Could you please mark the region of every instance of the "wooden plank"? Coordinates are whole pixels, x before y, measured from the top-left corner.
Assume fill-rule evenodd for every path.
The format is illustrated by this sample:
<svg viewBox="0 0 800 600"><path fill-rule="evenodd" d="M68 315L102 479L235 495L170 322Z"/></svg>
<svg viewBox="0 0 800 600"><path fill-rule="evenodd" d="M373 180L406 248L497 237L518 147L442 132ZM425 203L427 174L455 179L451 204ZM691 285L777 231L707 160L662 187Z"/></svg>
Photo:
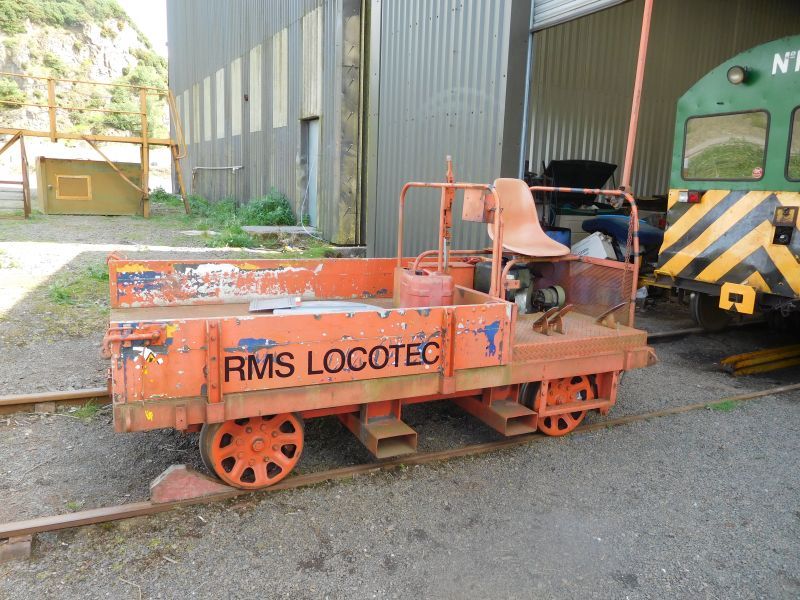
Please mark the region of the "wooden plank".
<svg viewBox="0 0 800 600"><path fill-rule="evenodd" d="M141 187L138 186L134 183L117 167L115 163L110 160L99 148L92 140L87 137L82 138L93 148L97 151L97 152L111 167L119 176L135 189L144 195L144 192Z"/></svg>

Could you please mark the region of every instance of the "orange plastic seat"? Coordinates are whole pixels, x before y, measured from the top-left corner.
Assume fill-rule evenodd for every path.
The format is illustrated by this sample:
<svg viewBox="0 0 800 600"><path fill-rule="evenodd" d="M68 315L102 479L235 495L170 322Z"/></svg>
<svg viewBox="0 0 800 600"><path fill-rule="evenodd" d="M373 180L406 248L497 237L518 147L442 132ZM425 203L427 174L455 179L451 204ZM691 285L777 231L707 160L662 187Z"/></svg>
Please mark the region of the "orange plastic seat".
<svg viewBox="0 0 800 600"><path fill-rule="evenodd" d="M543 231L539 221L533 197L530 190L524 181L513 178L498 178L494 183L503 208L503 247L510 252L532 257L549 257L568 255L571 249L551 238ZM488 223L488 236L493 239L493 223Z"/></svg>

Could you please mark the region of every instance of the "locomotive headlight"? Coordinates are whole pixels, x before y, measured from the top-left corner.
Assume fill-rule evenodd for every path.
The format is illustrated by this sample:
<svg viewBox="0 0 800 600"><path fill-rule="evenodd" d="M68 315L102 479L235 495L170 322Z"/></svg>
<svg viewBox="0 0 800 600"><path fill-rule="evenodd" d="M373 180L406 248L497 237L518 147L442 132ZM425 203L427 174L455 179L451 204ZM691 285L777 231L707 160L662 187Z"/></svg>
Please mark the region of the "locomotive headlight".
<svg viewBox="0 0 800 600"><path fill-rule="evenodd" d="M727 72L727 78L730 83L736 85L743 83L746 80L748 68L736 65L729 68Z"/></svg>

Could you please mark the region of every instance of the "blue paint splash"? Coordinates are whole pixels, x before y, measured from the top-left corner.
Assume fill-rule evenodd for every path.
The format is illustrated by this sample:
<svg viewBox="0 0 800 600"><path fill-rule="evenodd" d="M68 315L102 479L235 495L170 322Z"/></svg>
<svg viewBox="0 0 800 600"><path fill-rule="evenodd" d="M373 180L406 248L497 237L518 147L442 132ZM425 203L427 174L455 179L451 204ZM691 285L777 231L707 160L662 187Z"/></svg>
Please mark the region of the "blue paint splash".
<svg viewBox="0 0 800 600"><path fill-rule="evenodd" d="M243 350L249 353L254 353L259 350L269 349L279 345L276 341L263 338L242 338L237 342L237 346L232 348L225 348L225 352L235 353Z"/></svg>
<svg viewBox="0 0 800 600"><path fill-rule="evenodd" d="M480 329L476 330L476 333L482 333L486 336L487 342L487 356L495 356L497 349L495 342L495 339L500 327L500 321L498 320Z"/></svg>
<svg viewBox="0 0 800 600"><path fill-rule="evenodd" d="M120 285L131 285L144 290L150 291L160 289L164 283L158 280L162 278L162 274L156 271L145 271L141 272L117 273L117 283Z"/></svg>

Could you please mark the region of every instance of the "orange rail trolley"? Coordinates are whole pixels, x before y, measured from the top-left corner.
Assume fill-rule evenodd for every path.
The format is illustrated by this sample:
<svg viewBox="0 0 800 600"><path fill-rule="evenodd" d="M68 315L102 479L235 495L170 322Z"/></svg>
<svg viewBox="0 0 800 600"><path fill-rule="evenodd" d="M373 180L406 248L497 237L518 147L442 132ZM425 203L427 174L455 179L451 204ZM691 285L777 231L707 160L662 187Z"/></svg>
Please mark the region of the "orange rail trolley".
<svg viewBox="0 0 800 600"><path fill-rule="evenodd" d="M335 414L378 459L416 451L417 433L401 420L404 405L448 399L499 432L509 436L538 431L558 436L573 431L590 409L606 414L615 403L621 372L656 362L644 331L633 328L635 289L638 271L636 206L629 194L613 190L602 193L620 196L631 204L628 262L579 257L541 231L531 191L520 179L499 179L492 184L455 183L449 164L445 183L408 183L401 192L397 258L278 260L110 260L111 323L103 344L111 363L111 385L115 429L124 432L170 427L182 430L201 430L200 451L206 467L227 484L243 489L270 486L288 475L300 459L304 444L304 419ZM402 257L403 209L409 192L421 188L441 190L439 247L412 258ZM463 197L463 219L486 223L492 246L478 251L450 249L452 211L457 197Z"/></svg>

